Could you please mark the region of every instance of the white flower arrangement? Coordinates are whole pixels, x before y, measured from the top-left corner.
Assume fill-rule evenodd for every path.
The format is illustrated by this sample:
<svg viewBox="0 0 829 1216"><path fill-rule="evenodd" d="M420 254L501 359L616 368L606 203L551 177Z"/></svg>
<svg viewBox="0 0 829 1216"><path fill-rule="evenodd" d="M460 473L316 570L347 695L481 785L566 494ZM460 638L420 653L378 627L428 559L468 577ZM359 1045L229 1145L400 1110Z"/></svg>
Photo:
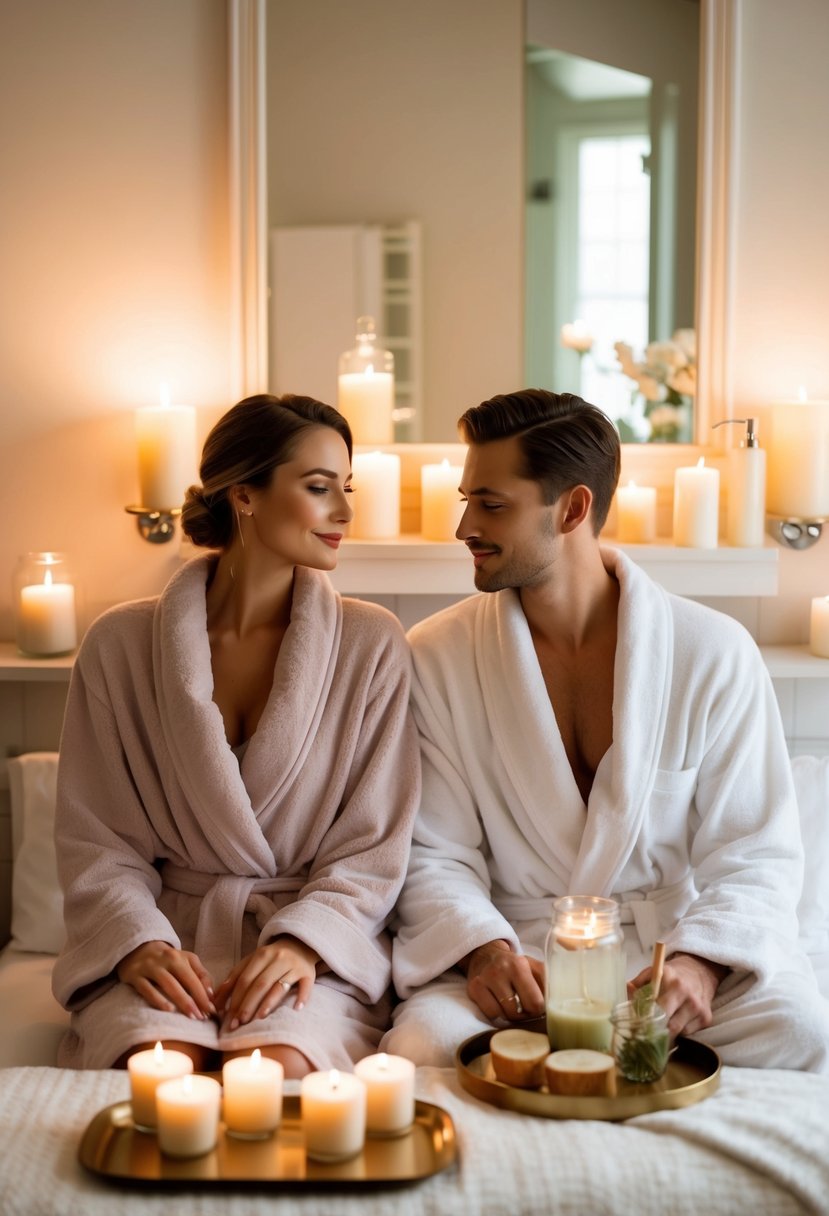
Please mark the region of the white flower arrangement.
<svg viewBox="0 0 829 1216"><path fill-rule="evenodd" d="M652 342L647 346L643 362L637 362L629 345L622 342L615 343L614 348L622 372L635 382L634 399L641 397L644 401L644 416L650 428L649 440L653 441L674 442L690 438L691 403L696 391L696 337L694 329L677 329L669 341Z"/></svg>

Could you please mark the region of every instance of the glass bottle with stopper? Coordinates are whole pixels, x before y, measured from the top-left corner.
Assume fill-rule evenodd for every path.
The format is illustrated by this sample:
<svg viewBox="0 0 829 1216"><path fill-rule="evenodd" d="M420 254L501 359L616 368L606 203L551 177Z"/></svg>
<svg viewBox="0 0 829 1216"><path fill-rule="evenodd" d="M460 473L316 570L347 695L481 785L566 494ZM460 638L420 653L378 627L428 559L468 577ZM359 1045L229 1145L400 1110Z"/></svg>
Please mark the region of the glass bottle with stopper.
<svg viewBox="0 0 829 1216"><path fill-rule="evenodd" d="M350 425L354 444L382 445L394 442L394 358L391 352L378 348L374 317L364 316L357 319L356 346L340 355L338 373L338 408Z"/></svg>
<svg viewBox="0 0 829 1216"><path fill-rule="evenodd" d="M625 998L625 964L619 906L613 899L567 896L554 900L552 925L547 937L546 954L546 989L547 1028L552 1049L585 1048L606 1052L610 1050L612 1029L610 1018L614 1006Z"/></svg>
<svg viewBox="0 0 829 1216"><path fill-rule="evenodd" d="M732 448L728 456L728 482L726 528L726 538L729 545L736 547L761 547L764 541L766 469L766 452L759 446L755 418L750 417L723 420L714 424L715 428L724 425L742 425L746 429L738 447Z"/></svg>

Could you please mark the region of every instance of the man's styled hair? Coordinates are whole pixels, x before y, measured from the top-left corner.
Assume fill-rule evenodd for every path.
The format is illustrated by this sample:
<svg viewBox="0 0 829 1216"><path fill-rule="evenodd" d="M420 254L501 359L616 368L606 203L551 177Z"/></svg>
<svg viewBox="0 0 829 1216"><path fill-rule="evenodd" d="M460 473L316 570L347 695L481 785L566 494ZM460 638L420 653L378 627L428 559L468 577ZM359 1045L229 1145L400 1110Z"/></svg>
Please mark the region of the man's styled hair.
<svg viewBox="0 0 829 1216"><path fill-rule="evenodd" d="M459 432L466 443L481 444L517 436L524 461L519 475L540 485L544 504L551 505L564 492L578 485L586 485L593 493L592 522L594 534L598 535L605 522L620 474L620 440L615 426L603 412L580 397L569 393L559 394L540 389L527 389L495 397L467 410L458 421Z"/></svg>

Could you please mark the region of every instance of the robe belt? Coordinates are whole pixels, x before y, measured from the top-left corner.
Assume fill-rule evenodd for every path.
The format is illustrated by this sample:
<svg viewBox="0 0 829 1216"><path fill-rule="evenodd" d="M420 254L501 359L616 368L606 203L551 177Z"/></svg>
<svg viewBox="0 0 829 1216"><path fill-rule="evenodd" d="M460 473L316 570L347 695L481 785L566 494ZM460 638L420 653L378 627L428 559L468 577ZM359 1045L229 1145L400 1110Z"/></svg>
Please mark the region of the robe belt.
<svg viewBox="0 0 829 1216"><path fill-rule="evenodd" d="M179 892L203 897L199 912L194 950L217 983L226 977L217 970L228 970L241 959L243 918L246 912L257 914L257 923L262 927L263 897L298 892L306 883L303 877L218 875L195 871L166 862L161 871L162 881L167 888ZM263 918L268 920L276 908L273 903Z"/></svg>
<svg viewBox="0 0 829 1216"><path fill-rule="evenodd" d="M666 921L676 922L694 899L693 878L689 875L674 884L645 892L626 892L615 897L620 905L620 918L622 925L634 925L642 951L649 954ZM543 920L551 921L554 898L550 897L523 897L515 895L498 894L494 901L501 914L514 926L523 922Z"/></svg>

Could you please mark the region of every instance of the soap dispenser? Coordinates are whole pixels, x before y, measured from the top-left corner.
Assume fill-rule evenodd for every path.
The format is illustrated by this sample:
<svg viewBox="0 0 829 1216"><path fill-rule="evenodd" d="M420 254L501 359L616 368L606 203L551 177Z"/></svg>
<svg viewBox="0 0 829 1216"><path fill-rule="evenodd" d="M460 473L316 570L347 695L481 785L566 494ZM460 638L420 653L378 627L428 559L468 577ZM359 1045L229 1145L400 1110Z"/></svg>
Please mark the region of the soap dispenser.
<svg viewBox="0 0 829 1216"><path fill-rule="evenodd" d="M724 420L713 425L742 424L746 429L738 447L730 449L729 455L726 538L729 545L736 547L761 547L764 543L766 467L766 453L758 444L755 417Z"/></svg>

